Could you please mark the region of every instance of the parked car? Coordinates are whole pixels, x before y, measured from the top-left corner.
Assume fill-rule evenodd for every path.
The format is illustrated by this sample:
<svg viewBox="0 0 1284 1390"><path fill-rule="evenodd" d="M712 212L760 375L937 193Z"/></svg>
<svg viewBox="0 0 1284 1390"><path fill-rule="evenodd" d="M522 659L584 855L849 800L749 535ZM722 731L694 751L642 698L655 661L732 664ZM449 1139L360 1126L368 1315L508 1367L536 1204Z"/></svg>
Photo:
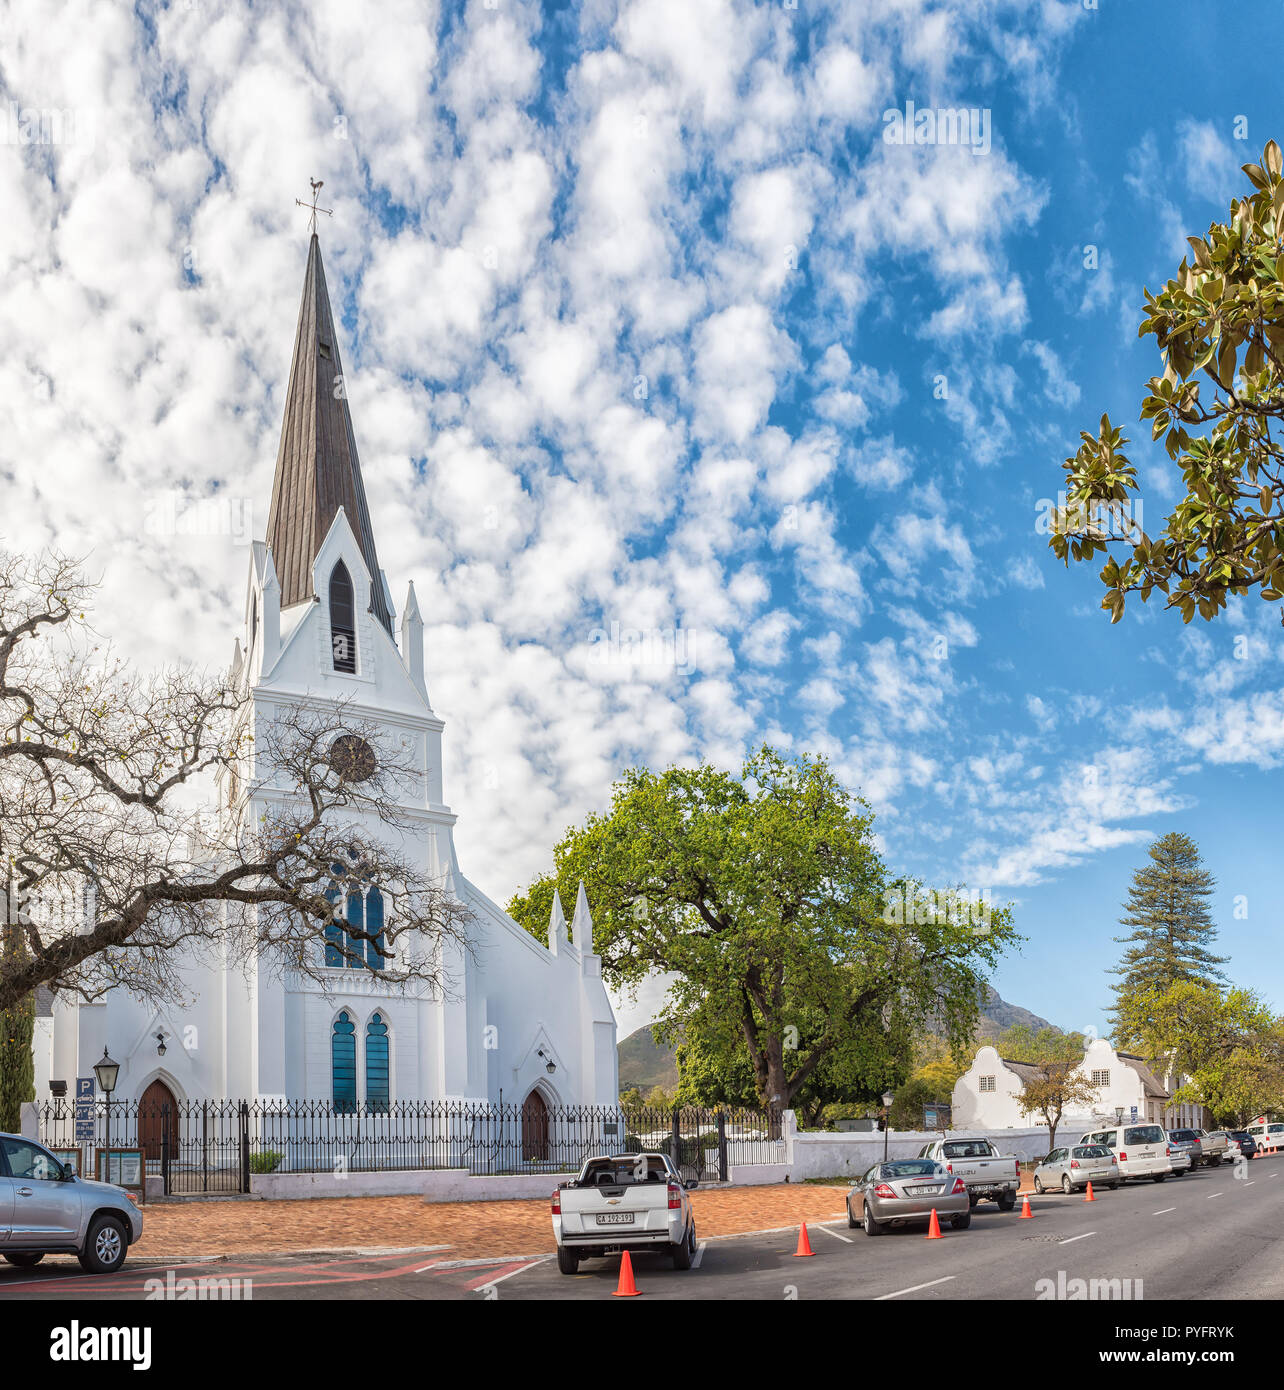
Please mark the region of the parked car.
<svg viewBox="0 0 1284 1390"><path fill-rule="evenodd" d="M1259 1118L1245 1128L1254 1141L1258 1152L1262 1154L1274 1153L1284 1146L1284 1123L1267 1121Z"/></svg>
<svg viewBox="0 0 1284 1390"><path fill-rule="evenodd" d="M1203 1146L1202 1131L1191 1129L1173 1129L1168 1132L1169 1151L1175 1174L1193 1170L1200 1166Z"/></svg>
<svg viewBox="0 0 1284 1390"><path fill-rule="evenodd" d="M85 1270L97 1274L113 1273L124 1264L128 1248L142 1236L143 1215L128 1194L118 1187L79 1177L41 1145L19 1135L0 1133L0 1253L8 1263L20 1268L34 1267L47 1253L74 1253Z"/></svg>
<svg viewBox="0 0 1284 1390"><path fill-rule="evenodd" d="M1053 1150L1036 1165L1033 1176L1035 1194L1041 1194L1050 1188L1059 1188L1067 1194L1078 1188L1086 1187L1089 1182L1117 1189L1121 1181L1115 1156L1105 1145L1081 1144Z"/></svg>
<svg viewBox="0 0 1284 1390"><path fill-rule="evenodd" d="M1209 1132L1199 1129L1195 1131L1201 1137L1201 1157L1205 1166L1218 1167L1227 1155L1228 1142L1226 1132L1220 1131Z"/></svg>
<svg viewBox="0 0 1284 1390"><path fill-rule="evenodd" d="M687 1190L698 1185L696 1177L683 1181L668 1155L655 1152L589 1157L574 1180L561 1184L552 1195L552 1218L559 1268L563 1274L575 1274L580 1260L622 1252L647 1249L670 1253L675 1269L689 1270L696 1250L695 1224Z"/></svg>
<svg viewBox="0 0 1284 1390"><path fill-rule="evenodd" d="M1245 1159L1253 1159L1259 1151L1255 1138L1246 1131L1232 1131L1231 1136L1239 1147L1239 1151Z"/></svg>
<svg viewBox="0 0 1284 1390"><path fill-rule="evenodd" d="M1227 1149L1226 1156L1229 1160L1234 1161L1243 1157L1242 1151L1238 1142L1230 1132L1226 1132L1227 1144Z"/></svg>
<svg viewBox="0 0 1284 1390"><path fill-rule="evenodd" d="M1116 1154L1121 1180L1149 1178L1161 1184L1174 1171L1168 1153L1168 1137L1159 1124L1139 1122L1088 1132L1081 1136L1079 1144L1104 1144Z"/></svg>
<svg viewBox="0 0 1284 1390"><path fill-rule="evenodd" d="M1013 1210L1020 1183L1020 1161L1013 1155L1004 1156L992 1142L983 1136L944 1138L925 1145L917 1158L941 1163L950 1175L963 1178L972 1207L984 1199L995 1199L1001 1211Z"/></svg>
<svg viewBox="0 0 1284 1390"><path fill-rule="evenodd" d="M892 1160L876 1164L851 1186L846 1199L848 1228L862 1226L868 1236L880 1235L886 1226L899 1226L909 1222L928 1221L934 1209L940 1222L948 1218L953 1229L967 1229L971 1220L971 1207L967 1186L962 1176L949 1174L944 1165L930 1158Z"/></svg>

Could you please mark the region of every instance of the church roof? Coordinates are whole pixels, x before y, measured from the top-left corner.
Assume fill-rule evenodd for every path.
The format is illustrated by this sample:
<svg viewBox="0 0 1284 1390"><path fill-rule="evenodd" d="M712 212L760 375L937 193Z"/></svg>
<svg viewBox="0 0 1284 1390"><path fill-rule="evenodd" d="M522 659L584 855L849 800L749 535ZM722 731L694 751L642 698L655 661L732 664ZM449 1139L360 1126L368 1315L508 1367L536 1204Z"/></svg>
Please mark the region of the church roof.
<svg viewBox="0 0 1284 1390"><path fill-rule="evenodd" d="M312 234L291 366L266 535L281 588L281 605L283 609L313 598L312 565L340 506L354 530L371 577L371 610L391 635L392 621L380 573L346 393L341 383L343 374L317 234Z"/></svg>

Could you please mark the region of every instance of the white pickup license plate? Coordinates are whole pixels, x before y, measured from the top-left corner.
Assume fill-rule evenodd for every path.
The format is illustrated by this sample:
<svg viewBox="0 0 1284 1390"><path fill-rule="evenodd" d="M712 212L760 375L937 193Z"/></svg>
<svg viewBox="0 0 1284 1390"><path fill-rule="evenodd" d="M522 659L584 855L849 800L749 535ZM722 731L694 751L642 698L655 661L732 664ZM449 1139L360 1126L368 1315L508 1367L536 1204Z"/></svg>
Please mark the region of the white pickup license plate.
<svg viewBox="0 0 1284 1390"><path fill-rule="evenodd" d="M599 1213L596 1217L596 1223L600 1226L634 1224L634 1213L628 1212Z"/></svg>

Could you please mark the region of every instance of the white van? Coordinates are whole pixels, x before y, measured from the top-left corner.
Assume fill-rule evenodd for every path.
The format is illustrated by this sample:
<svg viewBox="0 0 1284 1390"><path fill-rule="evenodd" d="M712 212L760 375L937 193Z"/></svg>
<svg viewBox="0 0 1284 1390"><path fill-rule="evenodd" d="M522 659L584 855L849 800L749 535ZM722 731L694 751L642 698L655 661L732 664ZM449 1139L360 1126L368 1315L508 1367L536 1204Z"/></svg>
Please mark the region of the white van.
<svg viewBox="0 0 1284 1390"><path fill-rule="evenodd" d="M1117 1157L1120 1176L1124 1179L1151 1178L1156 1182L1163 1182L1173 1171L1167 1134L1157 1123L1136 1122L1087 1133L1079 1140L1079 1144L1101 1144L1110 1148Z"/></svg>
<svg viewBox="0 0 1284 1390"><path fill-rule="evenodd" d="M1267 1121L1259 1119L1246 1127L1246 1132L1250 1134L1258 1144L1258 1154L1273 1153L1284 1146L1284 1123Z"/></svg>

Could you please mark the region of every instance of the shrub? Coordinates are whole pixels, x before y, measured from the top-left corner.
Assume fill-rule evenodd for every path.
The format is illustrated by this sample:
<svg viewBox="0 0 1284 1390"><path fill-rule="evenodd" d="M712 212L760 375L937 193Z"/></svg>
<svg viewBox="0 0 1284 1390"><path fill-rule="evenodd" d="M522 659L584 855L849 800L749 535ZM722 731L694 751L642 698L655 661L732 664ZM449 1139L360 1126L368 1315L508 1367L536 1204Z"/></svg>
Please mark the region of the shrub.
<svg viewBox="0 0 1284 1390"><path fill-rule="evenodd" d="M284 1157L282 1153L268 1150L250 1155L250 1172L261 1174L275 1172Z"/></svg>

